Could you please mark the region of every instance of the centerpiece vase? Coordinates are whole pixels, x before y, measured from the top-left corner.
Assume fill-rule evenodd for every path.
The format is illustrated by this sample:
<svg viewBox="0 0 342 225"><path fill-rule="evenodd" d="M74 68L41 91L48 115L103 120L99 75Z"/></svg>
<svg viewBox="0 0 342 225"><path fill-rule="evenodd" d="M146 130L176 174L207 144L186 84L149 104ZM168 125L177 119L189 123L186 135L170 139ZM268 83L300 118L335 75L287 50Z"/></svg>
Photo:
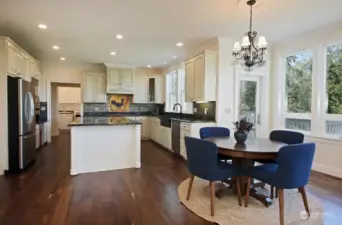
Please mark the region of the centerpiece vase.
<svg viewBox="0 0 342 225"><path fill-rule="evenodd" d="M238 144L244 144L247 139L248 134L245 132L239 131L235 131L234 136Z"/></svg>

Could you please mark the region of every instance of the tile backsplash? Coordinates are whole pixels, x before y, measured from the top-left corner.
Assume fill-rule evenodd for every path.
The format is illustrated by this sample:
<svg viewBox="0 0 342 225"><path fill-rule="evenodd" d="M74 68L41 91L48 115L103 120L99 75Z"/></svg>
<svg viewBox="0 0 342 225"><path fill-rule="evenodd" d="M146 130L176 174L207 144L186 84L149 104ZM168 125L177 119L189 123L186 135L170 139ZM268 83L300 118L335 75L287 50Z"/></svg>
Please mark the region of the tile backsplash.
<svg viewBox="0 0 342 225"><path fill-rule="evenodd" d="M147 104L139 103L130 103L130 108L129 106L128 112L149 112L154 113L156 112L158 107L162 107L161 106L160 104L146 103ZM83 109L84 113L111 112L109 104L105 103L84 103L83 105Z"/></svg>

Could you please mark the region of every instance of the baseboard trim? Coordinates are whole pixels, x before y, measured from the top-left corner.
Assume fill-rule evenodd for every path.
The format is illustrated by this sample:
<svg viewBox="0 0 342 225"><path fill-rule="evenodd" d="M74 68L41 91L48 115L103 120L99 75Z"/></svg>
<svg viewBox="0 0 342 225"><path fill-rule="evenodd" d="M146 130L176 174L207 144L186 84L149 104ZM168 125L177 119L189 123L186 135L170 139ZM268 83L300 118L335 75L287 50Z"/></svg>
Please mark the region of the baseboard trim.
<svg viewBox="0 0 342 225"><path fill-rule="evenodd" d="M313 170L320 173L333 177L340 179L342 178L342 170L338 169L337 169L323 165L314 163L312 169Z"/></svg>

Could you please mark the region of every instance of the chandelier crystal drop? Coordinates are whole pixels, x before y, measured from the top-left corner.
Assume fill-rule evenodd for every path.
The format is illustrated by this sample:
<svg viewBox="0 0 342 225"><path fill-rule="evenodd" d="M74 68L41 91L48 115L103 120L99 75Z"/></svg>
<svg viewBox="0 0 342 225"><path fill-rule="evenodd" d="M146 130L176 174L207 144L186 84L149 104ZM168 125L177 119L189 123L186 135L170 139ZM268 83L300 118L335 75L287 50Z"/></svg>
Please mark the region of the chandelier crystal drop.
<svg viewBox="0 0 342 225"><path fill-rule="evenodd" d="M233 48L233 58L234 63L239 64L243 67L248 70L252 70L256 66L260 67L264 65L266 61L265 61L264 57L267 53L267 42L265 36L260 36L257 44L256 42L257 36L257 32L252 30L252 8L255 4L257 0L250 0L246 2L250 7L250 30L244 35L242 39L241 44L239 42L235 42Z"/></svg>

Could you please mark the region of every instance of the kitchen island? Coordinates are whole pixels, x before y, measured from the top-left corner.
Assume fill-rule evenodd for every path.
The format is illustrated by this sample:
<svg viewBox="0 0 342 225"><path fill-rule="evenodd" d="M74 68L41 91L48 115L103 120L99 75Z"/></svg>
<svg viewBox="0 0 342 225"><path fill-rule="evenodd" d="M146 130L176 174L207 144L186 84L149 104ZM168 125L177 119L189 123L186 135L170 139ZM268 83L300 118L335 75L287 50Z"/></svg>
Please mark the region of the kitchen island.
<svg viewBox="0 0 342 225"><path fill-rule="evenodd" d="M68 125L71 129L71 166L70 175L76 175L82 173L94 172L129 168L140 168L141 164L140 155L140 130L141 122L123 117L78 117Z"/></svg>

